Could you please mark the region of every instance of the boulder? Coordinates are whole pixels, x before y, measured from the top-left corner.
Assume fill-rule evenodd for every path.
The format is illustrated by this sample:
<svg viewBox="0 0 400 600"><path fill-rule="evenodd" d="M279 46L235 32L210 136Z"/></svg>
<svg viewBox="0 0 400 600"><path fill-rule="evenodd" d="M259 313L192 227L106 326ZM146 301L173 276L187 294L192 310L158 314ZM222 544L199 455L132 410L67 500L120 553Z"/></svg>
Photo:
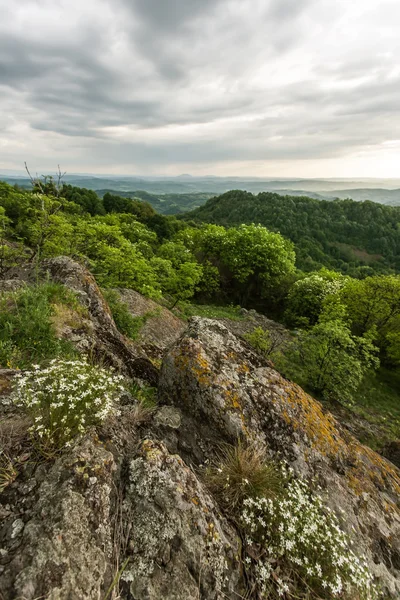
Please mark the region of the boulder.
<svg viewBox="0 0 400 600"><path fill-rule="evenodd" d="M120 333L116 327L109 309L94 278L88 270L80 264L67 257L58 257L52 259L44 260L41 264L42 272L47 274L54 281L62 284L76 293L79 300L87 309L89 317L86 326L79 325L75 328L64 329L67 339L69 339L81 350L116 368L121 372L132 377L138 377L156 386L158 378L158 371L142 350Z"/></svg>
<svg viewBox="0 0 400 600"><path fill-rule="evenodd" d="M182 413L178 450L188 463L196 464L214 459L216 446L223 441L234 443L239 439L262 444L270 455L286 460L299 476L306 479L312 486L321 486L326 503L336 512L343 526L353 539L358 553L365 559L387 597L398 598L400 594L400 472L395 466L370 449L362 445L311 397L298 386L285 379L219 322L195 317L191 321L186 333L169 352L163 362L159 386L160 403L176 405Z"/></svg>
<svg viewBox="0 0 400 600"><path fill-rule="evenodd" d="M125 521L130 523L129 544L131 559L121 578L135 600L203 600L235 599L244 595L245 589L240 563L240 539L236 532L221 514L215 503L194 474L179 456L170 454L162 443L147 439L141 443L138 455L129 462L129 480L124 503Z"/></svg>
<svg viewBox="0 0 400 600"><path fill-rule="evenodd" d="M162 358L165 350L176 341L186 329L187 324L177 317L169 310L150 299L146 298L134 290L128 289L118 289L115 291L119 294L121 301L125 303L132 316L137 317L143 317L144 323L139 332L138 338L138 342L146 353L153 358Z"/></svg>
<svg viewBox="0 0 400 600"><path fill-rule="evenodd" d="M125 455L114 446L113 454L102 444L94 433L89 433L70 450L53 462L39 465L26 464L17 480L10 484L0 497L0 598L4 600L45 598L49 600L103 600L110 588L118 589L118 598L129 600L209 600L235 599L246 592L240 559L241 551L240 537L223 516L204 486L179 456L170 454L162 442L147 438L135 445L136 449Z"/></svg>
<svg viewBox="0 0 400 600"><path fill-rule="evenodd" d="M31 600L44 597L49 600L98 600L106 582L112 582L112 500L114 461L113 456L89 436L52 464L43 464L34 470L28 465L25 471L25 477L14 482L3 495L8 502L0 505L2 520L0 531L0 587L2 600L12 600L16 598Z"/></svg>

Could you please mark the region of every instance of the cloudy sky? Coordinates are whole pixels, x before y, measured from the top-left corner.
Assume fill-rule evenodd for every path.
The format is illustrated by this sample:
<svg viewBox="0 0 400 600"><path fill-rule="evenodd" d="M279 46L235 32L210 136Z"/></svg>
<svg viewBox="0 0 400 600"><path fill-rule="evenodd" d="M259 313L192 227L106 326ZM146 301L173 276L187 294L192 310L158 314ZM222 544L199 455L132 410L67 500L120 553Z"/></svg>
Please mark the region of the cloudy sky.
<svg viewBox="0 0 400 600"><path fill-rule="evenodd" d="M54 170L57 163L70 172L180 175L180 173L253 176L351 177L355 176L398 177L400 172L400 1L393 0L0 0L0 169L20 169L26 159L33 170Z"/></svg>

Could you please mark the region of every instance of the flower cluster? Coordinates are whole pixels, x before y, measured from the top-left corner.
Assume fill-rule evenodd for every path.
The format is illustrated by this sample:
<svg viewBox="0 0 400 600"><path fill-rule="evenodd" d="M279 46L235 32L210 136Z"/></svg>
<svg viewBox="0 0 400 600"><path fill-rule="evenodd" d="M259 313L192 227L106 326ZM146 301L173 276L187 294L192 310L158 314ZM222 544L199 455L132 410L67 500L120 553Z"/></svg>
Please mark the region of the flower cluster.
<svg viewBox="0 0 400 600"><path fill-rule="evenodd" d="M116 400L124 388L121 384L124 377L113 374L106 370L89 364L84 360L63 360L53 359L47 368L42 369L37 365L33 365L33 370L17 374L13 397L14 404L22 407L30 414L33 424L30 430L31 434L41 442L56 448L61 448L70 445L72 439L86 430L90 426L102 422L107 416L119 413L115 406Z"/></svg>
<svg viewBox="0 0 400 600"><path fill-rule="evenodd" d="M286 473L286 488L284 494L273 499L261 498L246 498L240 519L247 534L246 540L248 555L245 560L248 566L252 566L262 597L301 598L352 598L356 589L360 598L371 599L375 594L372 579L366 567L352 551L348 537L341 531L335 514L324 506L320 498L312 495L305 481L292 479L290 473Z"/></svg>

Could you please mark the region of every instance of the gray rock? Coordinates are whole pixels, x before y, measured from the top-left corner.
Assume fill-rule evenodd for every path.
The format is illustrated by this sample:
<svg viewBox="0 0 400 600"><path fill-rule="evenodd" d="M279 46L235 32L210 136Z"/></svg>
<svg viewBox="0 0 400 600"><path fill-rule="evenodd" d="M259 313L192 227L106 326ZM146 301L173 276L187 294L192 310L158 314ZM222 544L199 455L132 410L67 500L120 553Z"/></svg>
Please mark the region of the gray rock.
<svg viewBox="0 0 400 600"><path fill-rule="evenodd" d="M155 425L167 427L174 429L179 429L181 422L181 414L180 410L175 407L171 406L164 406L159 409L155 415L154 420Z"/></svg>
<svg viewBox="0 0 400 600"><path fill-rule="evenodd" d="M116 289L122 301L126 304L129 311L134 317L144 317L144 323L138 334L138 342L145 352L152 357L157 358L161 358L165 350L175 342L182 334L186 330L187 324L181 320L169 310L150 299L146 298L134 290L126 289Z"/></svg>
<svg viewBox="0 0 400 600"><path fill-rule="evenodd" d="M4 571L0 576L0 587L4 600L19 598L30 600L42 597L52 600L100 600L105 581L110 581L110 569L112 550L112 511L111 500L115 465L112 455L90 436L70 452L58 459L50 469L38 492L37 501L24 526L21 518L13 522L8 543L11 550L12 559L8 558ZM12 540L23 533L18 549L11 545Z"/></svg>
<svg viewBox="0 0 400 600"><path fill-rule="evenodd" d="M239 563L240 541L235 531L222 516L214 502L193 473L178 456L171 456L162 443L146 440L142 443L138 457L130 462L129 488L124 506L131 519L130 546L133 558L121 578L129 584L131 594L137 600L203 600L235 599L244 594L244 583Z"/></svg>
<svg viewBox="0 0 400 600"><path fill-rule="evenodd" d="M187 332L169 352L163 363L159 388L160 402L178 406L183 414L179 450L188 462L203 462L213 458L217 444L224 440L235 444L238 438L264 445L268 452L289 462L297 474L312 482L314 478L322 488L327 502L340 518L341 509L345 509L345 519L341 519L343 526L353 538L357 550L364 558L388 597L398 598L400 594L400 471L372 450L363 446L353 437L316 401L305 393L300 387L286 380L217 321L197 318L192 319Z"/></svg>
<svg viewBox="0 0 400 600"><path fill-rule="evenodd" d="M93 276L85 267L67 257L58 257L43 261L41 265L42 272L48 274L52 280L63 284L76 293L81 303L87 308L90 322L88 331L81 331L77 339L72 334L71 340L83 351L89 351L93 357L97 357L100 361L108 363L127 375L142 378L153 385L157 383L158 373L156 368L142 351L117 330L110 311Z"/></svg>

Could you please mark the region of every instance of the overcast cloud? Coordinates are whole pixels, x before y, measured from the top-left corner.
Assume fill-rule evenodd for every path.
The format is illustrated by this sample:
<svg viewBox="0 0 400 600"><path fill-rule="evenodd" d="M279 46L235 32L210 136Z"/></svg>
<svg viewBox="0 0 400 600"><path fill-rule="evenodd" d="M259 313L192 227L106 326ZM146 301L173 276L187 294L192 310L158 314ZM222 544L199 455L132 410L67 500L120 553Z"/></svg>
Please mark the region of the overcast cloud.
<svg viewBox="0 0 400 600"><path fill-rule="evenodd" d="M400 161L400 2L394 0L123 0L0 0L0 168L19 169L26 159L33 169L53 170L58 162L70 172L145 174L197 174L277 176L357 176L398 177Z"/></svg>

